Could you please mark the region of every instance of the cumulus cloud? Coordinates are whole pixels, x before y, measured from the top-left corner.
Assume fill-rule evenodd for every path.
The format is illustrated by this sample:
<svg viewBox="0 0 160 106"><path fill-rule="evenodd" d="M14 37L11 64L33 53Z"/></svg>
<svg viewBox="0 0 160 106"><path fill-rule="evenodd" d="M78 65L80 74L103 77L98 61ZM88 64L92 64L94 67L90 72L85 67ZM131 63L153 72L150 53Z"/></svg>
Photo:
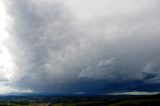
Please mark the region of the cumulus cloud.
<svg viewBox="0 0 160 106"><path fill-rule="evenodd" d="M155 70L159 67L160 59L159 55L160 53L159 45L160 39L159 33L160 33L160 20L158 0L154 0L150 1L146 0L120 0L122 1L114 0L71 0L41 0L37 2L36 0L6 0L5 3L7 11L11 18L9 26L8 25L9 39L7 46L12 55L13 61L16 66L10 85L19 88L31 89L34 91L45 92L49 91L56 92L62 92L68 89L71 89L68 91L82 92L80 85L88 85L89 89L96 89L95 84L99 84L102 91L105 91L107 84L112 82L116 83L130 81L128 82L140 81L144 84L149 79L149 74L154 75L152 79L157 79L150 82L152 83L159 82L159 72ZM147 64L149 63L153 63L157 66Z"/></svg>
<svg viewBox="0 0 160 106"><path fill-rule="evenodd" d="M159 66L153 63L148 63L150 64L147 64L144 68L142 72L143 72L145 80L146 78L147 80L147 82L154 83L159 83L160 79L160 73Z"/></svg>
<svg viewBox="0 0 160 106"><path fill-rule="evenodd" d="M113 65L114 63L112 59L108 59L110 60L104 60L100 61L97 65L93 66L88 66L87 68L83 69L81 73L79 75L80 78L85 78L94 79L101 80L105 80L109 79L107 80L112 80L114 76Z"/></svg>

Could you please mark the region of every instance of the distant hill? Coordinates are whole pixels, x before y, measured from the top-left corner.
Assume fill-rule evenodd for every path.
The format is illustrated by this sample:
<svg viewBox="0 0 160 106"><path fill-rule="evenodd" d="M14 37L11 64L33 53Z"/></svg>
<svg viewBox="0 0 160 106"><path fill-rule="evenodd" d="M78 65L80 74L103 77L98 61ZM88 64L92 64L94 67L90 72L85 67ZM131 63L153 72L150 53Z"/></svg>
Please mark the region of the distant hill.
<svg viewBox="0 0 160 106"><path fill-rule="evenodd" d="M22 95L16 95L0 96L0 106L160 106L160 94L154 95L135 95L110 95L106 96L94 95L95 96L87 95L58 95L58 96L51 94L30 94L24 94Z"/></svg>

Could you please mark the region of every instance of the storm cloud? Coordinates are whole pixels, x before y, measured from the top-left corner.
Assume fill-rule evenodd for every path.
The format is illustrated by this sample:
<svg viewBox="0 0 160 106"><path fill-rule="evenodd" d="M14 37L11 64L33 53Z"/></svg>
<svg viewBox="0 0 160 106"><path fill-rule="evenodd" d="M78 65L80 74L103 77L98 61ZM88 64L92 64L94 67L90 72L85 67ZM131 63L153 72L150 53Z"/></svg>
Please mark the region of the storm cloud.
<svg viewBox="0 0 160 106"><path fill-rule="evenodd" d="M160 63L160 47L159 49L160 41L160 16L159 0L153 0L152 1L146 0L89 0L12 0L6 0L5 3L7 12L11 19L8 27L9 39L6 45L11 54L16 67L13 72L14 72L12 79L9 83L10 86L20 89L30 89L36 92L58 92L67 93L76 92L88 92L90 93L95 92L102 93L110 91L129 90L137 90L145 91L145 86L151 86L149 85L157 86L155 90L160 90ZM141 86L141 88L134 88L135 83ZM151 87L148 91L153 90Z"/></svg>

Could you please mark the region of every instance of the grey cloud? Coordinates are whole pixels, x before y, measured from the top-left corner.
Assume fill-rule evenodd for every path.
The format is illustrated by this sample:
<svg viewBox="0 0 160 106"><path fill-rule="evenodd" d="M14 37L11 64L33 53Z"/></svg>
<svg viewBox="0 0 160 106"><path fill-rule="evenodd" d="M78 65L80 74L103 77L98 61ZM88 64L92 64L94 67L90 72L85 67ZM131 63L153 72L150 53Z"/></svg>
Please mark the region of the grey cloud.
<svg viewBox="0 0 160 106"><path fill-rule="evenodd" d="M156 74L157 73L159 68L153 63L150 63L148 64L144 67L143 72L147 74Z"/></svg>
<svg viewBox="0 0 160 106"><path fill-rule="evenodd" d="M145 79L146 79L146 82L151 83L159 83L160 79L160 73L159 66L153 63L150 63L146 65L142 71Z"/></svg>
<svg viewBox="0 0 160 106"><path fill-rule="evenodd" d="M0 66L0 76L1 74L0 78L0 82L6 82L6 84L9 80L6 75L5 71L8 71L2 66Z"/></svg>
<svg viewBox="0 0 160 106"><path fill-rule="evenodd" d="M78 45L77 32L72 25L70 18L66 15L69 15L65 13L65 9L61 5L56 2L52 1L50 5L49 3L44 4L38 3L33 0L34 1L24 1L26 0L19 1L15 0L17 1L10 1L10 5L9 3L10 8L8 9L10 14L13 18L13 22L14 22L13 26L11 26L10 30L12 41L10 44L8 44L13 53L14 57L18 70L16 70L15 74L16 76L14 80L19 82L23 81L24 85L20 83L15 83L21 86L26 86L24 87L30 86L34 87L34 85L38 85L43 86L44 83L48 83L52 84L56 83L55 79L60 80L61 80L60 75L65 78L65 73L63 72L64 68L67 70L67 67L65 63L69 59L65 60L66 57L70 59L71 54L75 49Z"/></svg>
<svg viewBox="0 0 160 106"><path fill-rule="evenodd" d="M114 79L115 76L114 73L113 69L114 63L113 59L110 59L106 60L102 60L98 62L99 63L93 66L88 66L87 68L83 69L79 75L80 78L86 78L98 80L110 80Z"/></svg>
<svg viewBox="0 0 160 106"><path fill-rule="evenodd" d="M124 81L128 80L132 81L139 80L149 80L144 77L144 73L154 73L155 70L145 71L145 65L153 61L159 67L160 58L159 56L160 52L159 45L160 39L159 32L160 34L159 10L159 6L156 5L158 1L157 0L140 2L137 9L136 7L139 2L138 0L130 2L125 0L119 1L101 1L99 5L103 5L103 7L99 6L96 7L98 12L93 12L94 8L97 4L96 0L92 4L90 0L86 4L90 7L84 6L84 10L80 8L81 6L74 10L71 6L75 6L74 1L70 0L71 5L61 1L57 2L56 0L50 1L50 0L38 2L35 0L10 0L8 4L6 3L8 11L13 20L13 22L9 29L11 39L8 46L13 55L14 61L17 66L17 70L15 70L15 76L11 84L17 87L24 88L28 88L39 91L63 91L64 86L68 86L74 81L80 81L86 78L89 80L108 80L106 81L120 80ZM159 81L159 75L156 76L157 81ZM79 0L77 3L85 3ZM115 5L108 6L107 3ZM119 2L124 5L119 6ZM108 8L109 13L106 12Z"/></svg>

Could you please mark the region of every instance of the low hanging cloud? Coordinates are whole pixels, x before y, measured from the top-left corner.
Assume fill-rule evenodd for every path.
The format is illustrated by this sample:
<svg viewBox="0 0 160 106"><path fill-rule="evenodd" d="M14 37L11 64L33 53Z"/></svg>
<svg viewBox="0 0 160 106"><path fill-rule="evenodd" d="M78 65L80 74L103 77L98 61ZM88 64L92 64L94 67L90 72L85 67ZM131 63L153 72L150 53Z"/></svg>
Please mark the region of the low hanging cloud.
<svg viewBox="0 0 160 106"><path fill-rule="evenodd" d="M104 60L100 61L97 65L93 66L89 66L85 69L82 70L82 71L79 75L80 78L86 78L100 80L108 80L106 79L110 80L114 79L115 76L113 72L114 72L113 69L114 65L113 65L114 63L112 59L108 60Z"/></svg>
<svg viewBox="0 0 160 106"><path fill-rule="evenodd" d="M160 79L160 71L159 66L153 63L148 63L150 64L147 64L144 68L142 72L143 72L144 76L144 77L148 83L159 83ZM147 81L147 79L148 79L148 80Z"/></svg>
<svg viewBox="0 0 160 106"><path fill-rule="evenodd" d="M85 88L81 89L80 85L88 85L89 89L96 89L95 84L99 84L100 89L104 92L109 83L122 83L128 81L140 81L141 84L145 84L149 81L151 85L155 80L159 84L159 70L154 70L154 65L147 65L150 63L155 63L158 68L160 65L160 48L159 50L160 38L159 34L160 32L160 18L159 11L160 9L158 5L159 1L155 0L150 1L146 0L130 0L132 1L124 0L120 1L116 0L100 0L102 1L94 0L66 0L68 1L60 0L42 0L38 1L34 0L7 0L5 3L7 11L12 20L8 28L10 36L9 42L7 44L16 67L13 79L9 84L15 87L20 88L30 89L36 92L66 92L69 88L68 92L76 91L81 92L85 91ZM154 75L158 73L158 75L151 77L147 74ZM121 86L128 86L126 85L118 85Z"/></svg>

